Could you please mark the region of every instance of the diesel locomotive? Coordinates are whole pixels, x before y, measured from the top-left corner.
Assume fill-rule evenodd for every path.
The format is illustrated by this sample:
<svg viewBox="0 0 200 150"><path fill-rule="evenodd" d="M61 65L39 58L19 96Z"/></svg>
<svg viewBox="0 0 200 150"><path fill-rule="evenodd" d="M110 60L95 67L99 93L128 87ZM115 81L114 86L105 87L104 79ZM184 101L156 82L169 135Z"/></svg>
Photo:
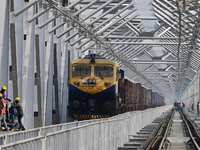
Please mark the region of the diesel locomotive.
<svg viewBox="0 0 200 150"><path fill-rule="evenodd" d="M100 56L95 54L91 54L82 59L78 59L70 63L69 70L69 102L68 107L69 117L79 120L97 118L105 118L121 113L128 111L137 110L141 110L144 108L148 108L147 102L149 106L156 100L151 99L147 101L147 92L141 92L147 90L141 86L140 88L136 88L136 84L124 79L124 71L118 69L118 63L105 59ZM162 99L163 102L163 96Z"/></svg>
<svg viewBox="0 0 200 150"><path fill-rule="evenodd" d="M80 59L70 62L69 84L69 103L68 107L69 111L69 116L75 119L79 119L80 117L91 118L91 116L104 117L112 116L116 114L118 109L117 106L118 105L116 100L117 86L119 74L118 65L117 63L103 58L97 55L94 54L86 56L84 59Z"/></svg>

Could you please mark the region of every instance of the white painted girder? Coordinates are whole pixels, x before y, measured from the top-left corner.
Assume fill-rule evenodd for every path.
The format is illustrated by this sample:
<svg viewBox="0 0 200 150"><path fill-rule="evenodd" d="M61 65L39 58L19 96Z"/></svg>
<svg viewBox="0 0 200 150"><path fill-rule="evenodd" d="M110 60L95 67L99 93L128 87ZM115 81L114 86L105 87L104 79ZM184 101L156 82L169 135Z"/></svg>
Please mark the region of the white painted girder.
<svg viewBox="0 0 200 150"><path fill-rule="evenodd" d="M46 103L46 88L45 83L47 76L46 78L45 65L46 61L45 60L46 52L46 48L44 42L45 44L45 28L39 29L40 28L36 29L37 33L39 36L39 58L38 58L40 62L40 73L39 78L40 76L40 82L41 94L40 101L37 102L40 103L41 107L41 110L37 110L39 111L38 113L42 115L40 116L38 117L41 117L42 122L40 123L43 127L45 124L45 110L46 108L44 104ZM43 22L45 19L45 15L42 15L38 20L38 22ZM42 8L41 11L43 10Z"/></svg>
<svg viewBox="0 0 200 150"><path fill-rule="evenodd" d="M68 64L69 60L68 57L69 59L68 47L66 43L62 41L61 42L63 48L62 50L61 71L61 92L62 90L61 95L61 122L59 123L64 123L70 120L67 117L67 109L66 109L68 105L68 80L65 79L68 79Z"/></svg>
<svg viewBox="0 0 200 150"><path fill-rule="evenodd" d="M57 95L56 100L57 98L56 102L58 106L57 107L59 108L57 108L59 112L58 119L59 117L59 122L61 122L61 113L62 115L61 109L62 111L61 106L62 102L61 95L61 91L60 93L61 89L61 50L62 52L61 47L61 40L60 38L56 44L56 51L55 53L54 51L54 56L56 52L56 58L58 60L55 60L54 63L55 65L55 61L56 61L56 66L58 67L54 69L58 69L56 70L54 70L54 75L56 71L57 71L57 79L55 79L55 82L58 82L56 83L57 85L57 90L56 88ZM60 24L62 22L61 18L57 18L56 20L56 24ZM60 28L57 30L55 31L59 33L60 31L61 33L61 28Z"/></svg>
<svg viewBox="0 0 200 150"><path fill-rule="evenodd" d="M23 61L24 66L22 67L26 68L26 71L24 70L23 79L23 100L24 104L23 104L25 113L26 112L29 112L24 114L24 125L25 123L28 128L33 128L34 126L34 112L33 108L34 104L34 77L35 70L32 68L35 68L35 29L35 22L34 20L31 24L30 22L30 27L29 27L26 40L26 44L24 54L24 63ZM34 8L36 7L32 7L31 13L34 13Z"/></svg>
<svg viewBox="0 0 200 150"><path fill-rule="evenodd" d="M1 1L0 10L0 15L1 19L0 26L0 32L2 36L0 36L0 61L1 59L0 68L1 71L0 76L0 86L4 85L8 87L9 73L9 32L9 18L10 20L9 13L9 9L10 1L4 0Z"/></svg>
<svg viewBox="0 0 200 150"><path fill-rule="evenodd" d="M17 85L18 83L17 87L19 92L18 91L18 95L22 100L22 105L23 103L23 99L22 94L23 88L22 83L23 85L23 70L24 72L23 65L23 61L24 57L22 56L24 56L23 51L24 47L23 46L23 41L22 39L24 38L23 29L23 23L22 25L23 19L23 14L21 14L16 17L18 18L11 18L11 21L15 19L16 19L14 23L15 27L15 31L16 47L17 68ZM14 10L18 10L19 9L24 5L23 0L21 0L16 3L16 1L14 1ZM12 89L15 90L17 89ZM14 88L16 88L15 86ZM12 52L12 49L11 50Z"/></svg>
<svg viewBox="0 0 200 150"><path fill-rule="evenodd" d="M45 81L46 91L45 89L46 95L46 99L44 103L44 106L46 106L46 108L44 108L45 114L44 113L45 121L45 125L51 125L53 121L52 120L53 102L53 80L54 64L54 53L53 55L54 45L53 40L54 38L52 33L50 37L49 36L49 41L47 42L46 55L46 60L45 71L46 77Z"/></svg>

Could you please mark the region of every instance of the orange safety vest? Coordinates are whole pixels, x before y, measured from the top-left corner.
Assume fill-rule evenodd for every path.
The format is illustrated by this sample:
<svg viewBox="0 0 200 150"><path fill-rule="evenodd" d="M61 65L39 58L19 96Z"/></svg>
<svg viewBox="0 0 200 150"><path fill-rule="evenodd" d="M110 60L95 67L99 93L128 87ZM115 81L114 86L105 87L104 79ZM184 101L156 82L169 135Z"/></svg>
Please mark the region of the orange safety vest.
<svg viewBox="0 0 200 150"><path fill-rule="evenodd" d="M6 91L4 91L4 100L6 106L7 104L6 95ZM5 109L6 109L6 108L5 107Z"/></svg>
<svg viewBox="0 0 200 150"><path fill-rule="evenodd" d="M7 105L7 101L6 98L4 99L5 105Z"/></svg>

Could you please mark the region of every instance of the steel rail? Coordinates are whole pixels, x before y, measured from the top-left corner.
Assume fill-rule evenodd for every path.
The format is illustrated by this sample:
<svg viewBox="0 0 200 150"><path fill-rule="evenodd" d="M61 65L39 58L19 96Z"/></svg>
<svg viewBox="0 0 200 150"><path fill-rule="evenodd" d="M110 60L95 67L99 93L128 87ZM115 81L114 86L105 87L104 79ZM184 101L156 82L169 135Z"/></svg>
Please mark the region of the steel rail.
<svg viewBox="0 0 200 150"><path fill-rule="evenodd" d="M152 145L155 146L155 143L160 142L155 140L160 140L160 136L162 132L163 134L162 130L165 128L163 128L166 124L167 120L170 118L171 121L172 119L173 112L171 112L166 118L166 119L159 123L158 127L154 129L152 133L151 133L149 137L150 137L149 139L144 142L141 146L136 149L139 150L145 150L143 149L147 150L151 150L152 149Z"/></svg>
<svg viewBox="0 0 200 150"><path fill-rule="evenodd" d="M152 150L156 148L159 142L162 138L163 133L166 133L166 125L168 127L170 121L171 123L172 117L173 111L166 119L165 121L160 128L156 136L154 137L146 148L145 150Z"/></svg>
<svg viewBox="0 0 200 150"><path fill-rule="evenodd" d="M172 121L172 116L166 128L165 133L160 143L158 150L162 150L163 144L166 139L167 135L168 132L167 132Z"/></svg>
<svg viewBox="0 0 200 150"><path fill-rule="evenodd" d="M189 124L188 126L187 120L189 121L194 129L197 135L199 136L199 133L198 135L199 131L198 133L197 131L190 119L189 120L187 116L186 118L186 115L184 113L184 116L182 112L183 118L183 119L187 127L189 135L193 143L198 150L200 150L200 148L196 141L195 140L190 129ZM188 120L184 119L187 118L187 119ZM199 137L199 138L200 138L200 137Z"/></svg>
<svg viewBox="0 0 200 150"><path fill-rule="evenodd" d="M200 130L197 129L197 127L191 120L187 115L185 115L187 119L191 122L191 124L195 130L199 137L200 139ZM185 114L185 113L184 112L184 114Z"/></svg>
<svg viewBox="0 0 200 150"><path fill-rule="evenodd" d="M120 61L124 62L123 64L130 68L133 71L139 76L149 83L149 84L153 86L159 91L162 93L163 93L165 92L161 91L159 87L158 87L145 77L141 72L137 71L136 67L131 63L129 61L128 62L126 58L122 57L122 55L116 53L114 49L107 43L102 40L104 39L102 39L96 35L93 31L89 30L87 26L86 26L82 23L77 20L65 10L64 11L64 7L62 10L62 6L56 6L59 5L58 2L53 1L55 0L47 0L47 1L49 4L50 5L61 13L66 16L70 19L72 20L70 21L77 23L77 25L78 25L84 29L85 31L91 35L98 41L102 44L106 46L111 53L117 57Z"/></svg>
<svg viewBox="0 0 200 150"><path fill-rule="evenodd" d="M198 136L200 135L200 133L196 128L192 122L189 118L190 117L187 117L185 113L181 112L181 114L183 118L183 120L187 128L190 138L197 149L198 150L200 150L200 148L195 140L195 138L193 136L189 126L187 122L187 120L190 122L195 131ZM169 129L170 124L172 120L172 118L167 126L166 130L161 142L160 143L158 150L162 150L163 148L163 144L166 139L168 129Z"/></svg>

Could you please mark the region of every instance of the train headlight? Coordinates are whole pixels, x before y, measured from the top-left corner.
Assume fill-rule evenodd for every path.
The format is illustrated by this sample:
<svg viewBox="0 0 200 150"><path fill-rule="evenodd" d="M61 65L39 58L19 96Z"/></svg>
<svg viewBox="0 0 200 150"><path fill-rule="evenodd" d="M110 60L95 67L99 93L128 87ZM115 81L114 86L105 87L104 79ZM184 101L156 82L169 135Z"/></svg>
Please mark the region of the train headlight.
<svg viewBox="0 0 200 150"><path fill-rule="evenodd" d="M96 79L93 79L92 82L94 84L96 84Z"/></svg>
<svg viewBox="0 0 200 150"><path fill-rule="evenodd" d="M105 83L104 82L105 86L110 86L112 84L108 83Z"/></svg>
<svg viewBox="0 0 200 150"><path fill-rule="evenodd" d="M93 79L88 79L88 83L91 84L93 84Z"/></svg>

